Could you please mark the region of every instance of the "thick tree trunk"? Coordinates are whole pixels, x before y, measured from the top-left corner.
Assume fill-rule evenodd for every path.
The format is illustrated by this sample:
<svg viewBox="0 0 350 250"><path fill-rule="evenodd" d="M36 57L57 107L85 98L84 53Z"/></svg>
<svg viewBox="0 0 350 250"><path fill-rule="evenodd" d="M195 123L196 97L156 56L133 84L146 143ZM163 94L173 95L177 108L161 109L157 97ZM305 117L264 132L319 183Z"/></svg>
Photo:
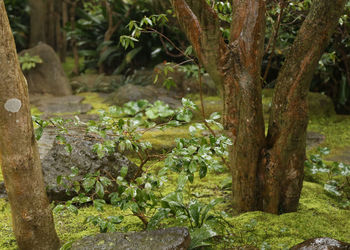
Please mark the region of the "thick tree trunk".
<svg viewBox="0 0 350 250"><path fill-rule="evenodd" d="M313 5L295 41L279 75L275 92L269 126L269 132L266 139L263 119L261 93L261 74L260 70L263 53L263 46L265 26L265 0L233 0L233 18L231 26L231 36L228 45L223 41L219 25L219 19L214 11L205 0L172 0L172 4L180 24L192 45L200 63L204 66L216 84L223 87L224 110L223 121L228 134L233 142L229 157L233 183L232 187L234 207L239 212L258 210L274 213L291 212L297 209L302 186L307 121L307 95L310 82L318 61L329 40L331 34L341 14L345 4L346 0L314 0Z"/></svg>
<svg viewBox="0 0 350 250"><path fill-rule="evenodd" d="M233 74L225 82L225 96L224 101L226 105L226 112L224 116L226 120L224 124L226 128L232 135L233 144L230 154L229 161L231 165L232 179L233 204L238 212L250 211L258 209L258 201L259 183L257 177L258 168L261 156L261 152L265 144L265 134L262 105L261 80L260 81L262 59L264 51L265 19L265 0L253 1L241 1L237 0L233 2L234 14L231 29L230 46L231 56L233 64ZM233 89L235 93L228 92Z"/></svg>
<svg viewBox="0 0 350 250"><path fill-rule="evenodd" d="M314 0L313 4L307 17L299 31L291 49L277 79L269 124L268 136L267 137L266 166L262 174L265 182L266 182L263 195L263 209L270 212L276 213L296 211L302 187L304 163L305 159L306 133L308 118L308 112L307 97L311 80L320 58L329 41L334 30L343 11L346 0Z"/></svg>
<svg viewBox="0 0 350 250"><path fill-rule="evenodd" d="M46 195L38 151L33 131L33 127L30 113L27 84L25 79L21 71L17 57L14 40L11 31L5 10L4 1L0 1L0 110L0 161L9 200L11 206L13 227L19 248L28 250L37 249L43 250L58 249L60 244L55 230L51 208Z"/></svg>
<svg viewBox="0 0 350 250"><path fill-rule="evenodd" d="M46 21L47 14L46 9L46 2L43 0L29 0L30 12L30 47L34 47L35 46L40 42L46 42Z"/></svg>

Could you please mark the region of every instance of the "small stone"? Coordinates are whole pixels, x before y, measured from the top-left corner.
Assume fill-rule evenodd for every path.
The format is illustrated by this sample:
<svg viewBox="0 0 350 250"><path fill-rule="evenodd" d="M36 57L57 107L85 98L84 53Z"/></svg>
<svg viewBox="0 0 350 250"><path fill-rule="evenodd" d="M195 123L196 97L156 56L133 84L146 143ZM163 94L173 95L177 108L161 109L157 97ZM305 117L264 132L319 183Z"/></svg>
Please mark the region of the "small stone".
<svg viewBox="0 0 350 250"><path fill-rule="evenodd" d="M152 231L121 233L117 232L111 233L104 233L85 237L72 245L72 250L89 250L93 249L114 250L135 250L139 249L146 250L187 250L191 241L188 229L183 227L175 227L173 228L169 228ZM99 244L103 241L103 244Z"/></svg>
<svg viewBox="0 0 350 250"><path fill-rule="evenodd" d="M315 239L310 239L303 242L291 248L291 250L346 250L350 249L350 244L348 243L343 242L330 238L313 238Z"/></svg>

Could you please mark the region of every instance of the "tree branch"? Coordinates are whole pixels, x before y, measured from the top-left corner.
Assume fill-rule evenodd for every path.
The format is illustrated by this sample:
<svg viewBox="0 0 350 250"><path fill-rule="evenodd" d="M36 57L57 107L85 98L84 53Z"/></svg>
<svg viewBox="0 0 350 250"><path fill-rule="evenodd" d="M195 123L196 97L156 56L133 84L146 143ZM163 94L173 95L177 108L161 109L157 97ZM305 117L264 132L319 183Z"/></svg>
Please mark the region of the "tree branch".
<svg viewBox="0 0 350 250"><path fill-rule="evenodd" d="M217 66L221 64L222 58L227 50L227 47L222 37L219 24L219 18L213 9L209 6L205 0L172 0L172 4L178 19L180 25L186 34L189 41L190 41L199 61L206 69L210 75L217 84L221 84L223 75L221 69Z"/></svg>

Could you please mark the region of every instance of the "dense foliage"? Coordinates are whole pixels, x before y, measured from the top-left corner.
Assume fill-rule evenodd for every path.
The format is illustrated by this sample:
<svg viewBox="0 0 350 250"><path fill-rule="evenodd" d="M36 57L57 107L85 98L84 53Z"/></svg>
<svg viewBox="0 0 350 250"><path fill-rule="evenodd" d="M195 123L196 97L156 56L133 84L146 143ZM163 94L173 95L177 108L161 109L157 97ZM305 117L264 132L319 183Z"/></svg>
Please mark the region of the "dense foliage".
<svg viewBox="0 0 350 250"><path fill-rule="evenodd" d="M68 31L67 40L77 39L80 56L84 58L84 67L80 70L97 69L102 63L104 72L110 74L124 73L143 66L149 66L151 60L153 65L163 60L180 61L182 55L174 48L174 44L185 52L188 45L185 41L184 35L179 31L171 11L165 10L171 6L166 3L148 0L108 1L111 10L106 9L106 5L101 1L89 0L91 1L78 1L78 6L76 12L76 28L72 30L70 22L63 28ZM349 23L348 19L350 8L349 2L326 52L320 61L319 66L311 87L311 91L323 92L332 98L339 113L350 113L350 60L348 56L350 44ZM287 2L281 1L271 1L268 5L268 11L266 39L266 52L263 63L263 75L265 87L273 87L276 76L301 24L304 20L312 0ZM140 41L135 48L130 48L126 51L121 48L120 37L130 35L128 25L131 20L138 20L161 11L168 15L169 23L164 23L155 29L161 33L172 37L173 44L154 32L147 36L141 36ZM5 2L19 51L26 48L28 44L29 19L30 11L27 1L7 0ZM232 10L229 1L208 1L218 13L221 20L223 36L228 37ZM107 42L104 38L109 26L113 26L115 30ZM111 12L113 17L109 19ZM147 28L144 32L150 32Z"/></svg>

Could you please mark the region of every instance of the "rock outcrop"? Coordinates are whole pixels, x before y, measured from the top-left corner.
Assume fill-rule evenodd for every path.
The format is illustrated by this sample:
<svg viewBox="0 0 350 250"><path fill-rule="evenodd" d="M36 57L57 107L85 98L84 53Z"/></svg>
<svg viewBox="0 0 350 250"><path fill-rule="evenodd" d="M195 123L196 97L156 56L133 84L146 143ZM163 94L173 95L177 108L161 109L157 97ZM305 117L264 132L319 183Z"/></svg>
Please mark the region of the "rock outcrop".
<svg viewBox="0 0 350 250"><path fill-rule="evenodd" d="M48 45L43 43L39 43L38 45L30 49L22 51L19 55L23 55L27 53L32 56L38 56L42 59L43 63L37 64L36 63L36 67L24 72L25 77L26 77L30 94L50 94L56 96L64 96L72 94L72 90L69 83L68 79L64 71L60 61L54 50Z"/></svg>

